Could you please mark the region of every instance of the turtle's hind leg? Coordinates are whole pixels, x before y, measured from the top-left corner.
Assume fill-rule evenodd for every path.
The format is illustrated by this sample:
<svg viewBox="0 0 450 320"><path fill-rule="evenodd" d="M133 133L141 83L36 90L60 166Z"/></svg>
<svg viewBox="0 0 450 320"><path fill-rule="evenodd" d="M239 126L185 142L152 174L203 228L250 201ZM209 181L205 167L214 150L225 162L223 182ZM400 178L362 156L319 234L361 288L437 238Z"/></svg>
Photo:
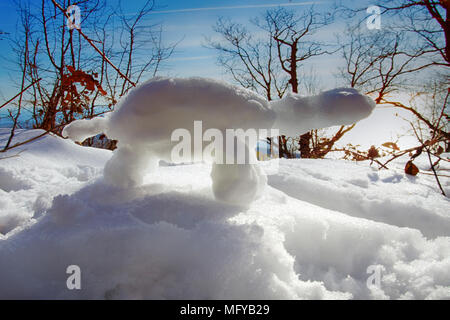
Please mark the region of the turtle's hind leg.
<svg viewBox="0 0 450 320"><path fill-rule="evenodd" d="M104 170L104 177L106 182L113 185L125 188L139 186L143 184L143 178L150 168L155 169L158 164L158 160L146 147L132 146L126 144L121 146L119 142L118 148L114 152L113 156L106 164Z"/></svg>
<svg viewBox="0 0 450 320"><path fill-rule="evenodd" d="M267 178L257 163L256 156L256 151L240 140L235 138L235 146L239 146L244 149L246 154L245 161L238 161L243 159L235 154L238 148L234 148L233 152L234 164L226 164L224 159L220 157L221 161L217 161L213 164L211 173L213 193L218 200L233 204L246 206L259 197L267 184Z"/></svg>

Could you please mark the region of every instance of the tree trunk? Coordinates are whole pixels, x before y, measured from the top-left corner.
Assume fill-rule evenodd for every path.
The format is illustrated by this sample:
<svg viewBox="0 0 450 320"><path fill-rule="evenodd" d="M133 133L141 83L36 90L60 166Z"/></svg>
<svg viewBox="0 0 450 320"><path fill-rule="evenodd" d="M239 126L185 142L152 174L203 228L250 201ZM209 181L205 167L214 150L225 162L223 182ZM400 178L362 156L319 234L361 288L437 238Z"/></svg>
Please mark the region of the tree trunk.
<svg viewBox="0 0 450 320"><path fill-rule="evenodd" d="M301 158L310 158L311 156L310 141L312 136L311 132L308 132L300 136L299 146L299 150L301 154Z"/></svg>
<svg viewBox="0 0 450 320"><path fill-rule="evenodd" d="M290 83L292 87L292 91L295 93L298 93L298 89L297 66L297 53L298 49L297 42L293 42L291 49L290 66L291 67L290 71ZM311 132L308 132L300 136L299 147L301 154L301 158L309 158L311 152L310 148Z"/></svg>
<svg viewBox="0 0 450 320"><path fill-rule="evenodd" d="M298 47L297 49L298 42L296 41L292 44L291 48L290 65L290 79L289 81L292 87L292 91L295 93L298 93L298 88L297 67L297 55Z"/></svg>

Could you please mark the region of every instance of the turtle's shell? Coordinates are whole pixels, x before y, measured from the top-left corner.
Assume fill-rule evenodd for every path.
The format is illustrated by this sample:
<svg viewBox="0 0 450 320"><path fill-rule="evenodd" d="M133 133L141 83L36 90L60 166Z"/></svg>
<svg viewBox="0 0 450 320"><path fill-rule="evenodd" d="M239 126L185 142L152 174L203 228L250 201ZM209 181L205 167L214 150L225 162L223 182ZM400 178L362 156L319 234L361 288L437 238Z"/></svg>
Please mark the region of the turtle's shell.
<svg viewBox="0 0 450 320"><path fill-rule="evenodd" d="M108 137L119 140L120 142L129 143L169 140L173 131L179 128L192 129L195 121L202 121L203 131L213 127L220 130L231 129L270 129L275 119L275 113L271 109L267 100L258 94L246 89L215 80L203 78L154 78L133 89L119 104L114 112L110 115L108 127Z"/></svg>

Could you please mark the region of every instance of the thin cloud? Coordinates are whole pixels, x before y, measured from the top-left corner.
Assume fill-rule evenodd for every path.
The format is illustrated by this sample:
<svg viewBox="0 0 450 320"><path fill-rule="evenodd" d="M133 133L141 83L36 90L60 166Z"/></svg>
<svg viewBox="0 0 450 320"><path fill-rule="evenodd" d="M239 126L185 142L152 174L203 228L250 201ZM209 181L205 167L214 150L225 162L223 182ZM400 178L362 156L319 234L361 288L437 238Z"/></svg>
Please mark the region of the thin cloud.
<svg viewBox="0 0 450 320"><path fill-rule="evenodd" d="M202 60L214 58L216 57L212 55L204 55L202 56L192 56L180 57L176 57L172 58L172 57L168 59L169 62L180 61L189 61Z"/></svg>
<svg viewBox="0 0 450 320"><path fill-rule="evenodd" d="M225 6L215 7L188 8L180 9L167 10L155 11L149 12L152 14L157 14L178 13L194 12L205 11L225 10L236 9L244 9L265 8L276 7L283 6L281 7L297 6L301 6L326 3L329 1L307 1L309 2L293 3L289 2L289 3L270 4L250 5Z"/></svg>

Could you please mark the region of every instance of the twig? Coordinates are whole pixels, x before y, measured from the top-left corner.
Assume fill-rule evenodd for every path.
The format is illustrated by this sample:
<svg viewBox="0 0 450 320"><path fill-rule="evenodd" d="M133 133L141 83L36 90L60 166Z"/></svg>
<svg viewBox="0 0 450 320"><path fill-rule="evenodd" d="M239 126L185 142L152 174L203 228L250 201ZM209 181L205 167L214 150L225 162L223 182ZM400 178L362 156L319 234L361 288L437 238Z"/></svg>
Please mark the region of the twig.
<svg viewBox="0 0 450 320"><path fill-rule="evenodd" d="M22 152L26 150L25 149L23 150L22 150L15 154L10 156L0 157L0 160L4 160L5 159L19 157Z"/></svg>
<svg viewBox="0 0 450 320"><path fill-rule="evenodd" d="M22 94L23 93L32 86L43 79L40 78L32 82L32 83L22 90L12 98L0 106L0 109L6 106L7 105Z"/></svg>
<svg viewBox="0 0 450 320"><path fill-rule="evenodd" d="M5 152L9 150L20 146L33 141L37 139L46 135L54 130L64 126L66 124L63 124L47 130L45 132L39 135L29 139L15 144L16 145L10 146L6 149L5 148L1 150L0 149L0 153Z"/></svg>
<svg viewBox="0 0 450 320"><path fill-rule="evenodd" d="M418 146L420 147L415 147L403 150L396 154L392 155L392 157L383 164L386 165L390 162L397 158L402 156L413 151L417 151L417 150L422 148L422 146Z"/></svg>
<svg viewBox="0 0 450 320"><path fill-rule="evenodd" d="M434 173L422 172L418 172L421 174L429 175L433 175L434 177ZM445 177L450 178L450 177L449 175L445 175L439 174L436 176L441 177Z"/></svg>
<svg viewBox="0 0 450 320"><path fill-rule="evenodd" d="M335 152L335 151L342 152L348 152L363 159L362 161L366 161L369 160L376 163L381 167L388 170L390 169L384 164L383 164L378 160L377 159L368 157L368 156L357 152L342 148L343 149L337 149L329 150Z"/></svg>
<svg viewBox="0 0 450 320"><path fill-rule="evenodd" d="M446 195L442 187L436 172L432 162L430 153L429 148L426 148L427 154L430 164L431 168L433 172L437 183L442 193L445 197Z"/></svg>
<svg viewBox="0 0 450 320"><path fill-rule="evenodd" d="M390 104L396 107L407 110L414 114L417 118L424 122L430 129L444 136L448 139L450 139L450 134L447 132L434 126L433 124L418 112L414 109L411 107L406 106L403 104L399 102L395 102L383 100L379 103L386 104Z"/></svg>

